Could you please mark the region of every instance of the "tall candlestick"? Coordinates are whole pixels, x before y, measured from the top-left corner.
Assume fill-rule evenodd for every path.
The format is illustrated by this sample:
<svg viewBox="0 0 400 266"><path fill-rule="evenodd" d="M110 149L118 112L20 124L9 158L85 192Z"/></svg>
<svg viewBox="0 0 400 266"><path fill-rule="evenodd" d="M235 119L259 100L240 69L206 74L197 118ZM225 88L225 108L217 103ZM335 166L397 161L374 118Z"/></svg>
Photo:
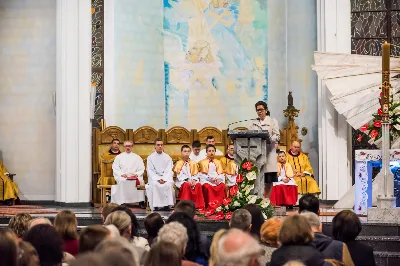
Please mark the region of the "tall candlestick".
<svg viewBox="0 0 400 266"><path fill-rule="evenodd" d="M386 42L382 46L382 94L381 98L382 120L382 170L384 177L384 195L387 196L391 193L388 190L388 177L390 174L389 160L390 138L389 126L390 120L389 120L390 88L390 44Z"/></svg>
<svg viewBox="0 0 400 266"><path fill-rule="evenodd" d="M386 42L382 45L382 89L381 105L382 115L382 122L384 123L388 123L389 121L389 104L390 100L389 96L390 90L390 44Z"/></svg>
<svg viewBox="0 0 400 266"><path fill-rule="evenodd" d="M390 44L386 42L382 44L382 71L390 71Z"/></svg>

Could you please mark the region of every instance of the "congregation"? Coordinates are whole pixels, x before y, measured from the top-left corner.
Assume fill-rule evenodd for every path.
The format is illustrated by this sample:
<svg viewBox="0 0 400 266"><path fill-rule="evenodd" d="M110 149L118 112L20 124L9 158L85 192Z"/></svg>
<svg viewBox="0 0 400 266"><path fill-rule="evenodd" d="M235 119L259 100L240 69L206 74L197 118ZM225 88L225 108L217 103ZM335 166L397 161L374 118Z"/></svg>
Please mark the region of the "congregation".
<svg viewBox="0 0 400 266"><path fill-rule="evenodd" d="M152 266L160 265L171 266L189 265L232 266L255 266L262 265L279 266L302 265L313 266L344 265L348 266L359 265L375 265L372 248L356 240L362 228L358 216L351 211L341 211L333 218L331 237L322 233L322 226L319 216L319 201L314 195L304 195L299 202L299 214L292 214L285 218L273 217L265 221L259 206L250 204L234 212L229 222L228 228L219 230L212 236L212 240L200 232L196 219L196 207L192 201L180 201L175 207L174 213L164 221L162 216L155 212L148 215L144 220L145 234L141 237L138 220L129 207L112 203L105 205L102 210L103 225L92 225L84 227L78 232L77 218L71 210L63 210L57 214L53 224L47 218L34 218L24 212L11 217L8 228L0 231L0 266L56 266L60 265L81 266L87 265Z"/></svg>

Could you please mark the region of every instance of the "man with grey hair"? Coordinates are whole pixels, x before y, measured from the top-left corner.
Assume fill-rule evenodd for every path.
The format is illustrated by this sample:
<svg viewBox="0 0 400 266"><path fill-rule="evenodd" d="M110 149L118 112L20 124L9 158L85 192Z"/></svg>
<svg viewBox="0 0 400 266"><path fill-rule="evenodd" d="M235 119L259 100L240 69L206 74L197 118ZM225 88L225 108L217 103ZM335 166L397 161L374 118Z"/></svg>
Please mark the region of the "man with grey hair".
<svg viewBox="0 0 400 266"><path fill-rule="evenodd" d="M346 244L340 241L334 240L328 236L324 235L322 232L322 225L319 218L317 214L312 212L304 211L300 214L307 219L314 233L314 238L311 244L324 255L325 259L332 259L337 260L341 262L346 266L354 266L352 259Z"/></svg>
<svg viewBox="0 0 400 266"><path fill-rule="evenodd" d="M229 227L232 228L236 228L246 232L249 232L251 228L252 224L251 225L252 218L251 213L245 209L238 209L233 212L229 223Z"/></svg>
<svg viewBox="0 0 400 266"><path fill-rule="evenodd" d="M133 142L128 140L124 142L124 147L125 151L115 157L112 167L114 178L117 184L111 187L111 202L116 204L131 203L139 203L140 207L144 207L144 191L138 190L137 187L144 186L143 175L145 168L142 158L138 155L132 152Z"/></svg>
<svg viewBox="0 0 400 266"><path fill-rule="evenodd" d="M222 237L218 242L218 248L219 266L260 266L258 259L261 253L261 247L257 240L250 236L250 234L246 233L241 230L235 229L230 229L227 234Z"/></svg>
<svg viewBox="0 0 400 266"><path fill-rule="evenodd" d="M157 240L159 242L166 242L174 244L180 251L181 253L182 258L186 252L186 248L188 240L189 240L186 227L184 227L181 223L177 222L169 222L171 223L166 224L159 230ZM182 265L185 266L200 266L199 264L192 262L184 260L182 260Z"/></svg>

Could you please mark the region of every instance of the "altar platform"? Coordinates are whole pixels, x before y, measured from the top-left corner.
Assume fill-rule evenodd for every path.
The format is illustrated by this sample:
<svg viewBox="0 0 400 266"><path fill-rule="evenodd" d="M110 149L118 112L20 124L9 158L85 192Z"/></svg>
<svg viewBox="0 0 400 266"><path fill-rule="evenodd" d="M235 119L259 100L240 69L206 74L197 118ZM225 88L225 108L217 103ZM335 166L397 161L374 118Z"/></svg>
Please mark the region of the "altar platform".
<svg viewBox="0 0 400 266"><path fill-rule="evenodd" d="M380 224L368 222L366 215L359 215L363 225L363 229L358 239L364 242L374 248L376 260L378 266L395 265L400 265L400 224ZM21 212L29 213L34 217L46 217L53 221L58 211L65 209L69 209L77 215L79 230L86 226L96 224L102 224L101 215L101 209L92 207L74 207L46 206L24 205L18 205L12 207L0 206L0 228L6 228L12 215ZM212 217L207 217L197 216L196 219L201 233L207 235L210 239L217 230L224 228L228 228L228 222L225 220L216 220ZM321 214L320 218L323 224L323 232L327 235L331 235L331 222L333 217L343 209L336 209L331 206L323 205L321 208ZM147 234L144 228L143 222L145 218L150 212L142 209L131 208L137 217L140 225L140 233L143 237ZM288 211L284 208L276 208L276 216L283 217L299 212L297 208ZM166 212L161 210L160 213L165 220L172 214L172 211Z"/></svg>

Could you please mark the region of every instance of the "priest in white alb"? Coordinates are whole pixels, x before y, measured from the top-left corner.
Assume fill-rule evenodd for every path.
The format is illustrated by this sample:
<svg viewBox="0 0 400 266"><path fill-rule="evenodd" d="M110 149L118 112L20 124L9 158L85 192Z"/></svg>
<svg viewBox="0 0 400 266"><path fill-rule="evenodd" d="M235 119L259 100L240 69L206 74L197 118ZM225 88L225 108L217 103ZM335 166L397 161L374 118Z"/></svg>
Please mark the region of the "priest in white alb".
<svg viewBox="0 0 400 266"><path fill-rule="evenodd" d="M145 169L144 164L142 158L138 155L132 152L133 145L133 141L125 141L124 146L125 152L118 155L115 158L112 166L114 178L117 184L112 186L111 187L111 202L119 204L128 203L138 203L143 208L145 207L144 202L144 191L138 190L137 187L144 184L143 178L143 174Z"/></svg>
<svg viewBox="0 0 400 266"><path fill-rule="evenodd" d="M167 154L163 152L163 141L158 138L155 141L155 151L147 159L147 168L148 184L146 184L146 191L150 206L151 210L170 210L170 206L173 206L175 201L175 192L173 188L174 184L173 177L173 170L172 172L173 163L171 157Z"/></svg>

